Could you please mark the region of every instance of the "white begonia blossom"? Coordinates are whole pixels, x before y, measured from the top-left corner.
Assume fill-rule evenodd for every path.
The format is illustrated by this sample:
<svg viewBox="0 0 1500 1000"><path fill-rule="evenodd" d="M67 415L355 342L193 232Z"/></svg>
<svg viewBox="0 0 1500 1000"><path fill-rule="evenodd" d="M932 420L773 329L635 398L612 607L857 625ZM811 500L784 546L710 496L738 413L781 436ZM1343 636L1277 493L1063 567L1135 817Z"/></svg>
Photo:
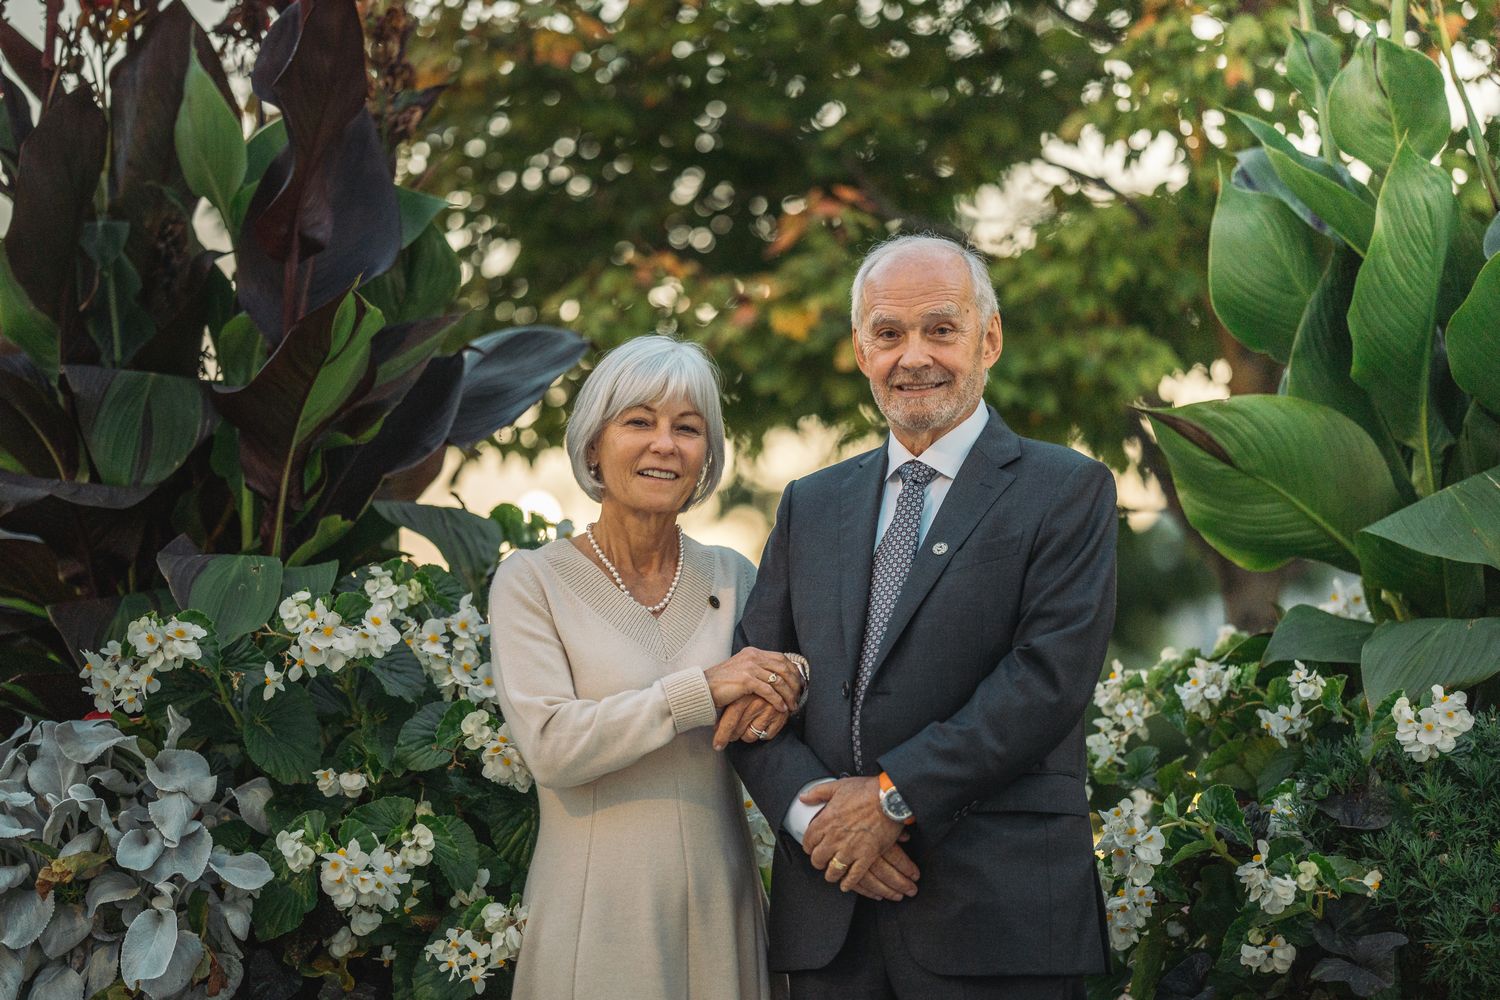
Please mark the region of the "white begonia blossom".
<svg viewBox="0 0 1500 1000"><path fill-rule="evenodd" d="M456 909L465 908L485 895L484 889L488 885L491 873L488 868L480 867L477 871L476 880L469 890L458 890L449 900L449 907Z"/></svg>
<svg viewBox="0 0 1500 1000"><path fill-rule="evenodd" d="M413 578L406 583L405 603L403 605L401 595L398 594L395 600L396 607L403 610L410 605L420 603L425 597L425 587L419 579Z"/></svg>
<svg viewBox="0 0 1500 1000"><path fill-rule="evenodd" d="M534 779L512 737L508 724L502 723L485 746L481 756L483 776L488 780L503 784L523 793L528 792L532 786Z"/></svg>
<svg viewBox="0 0 1500 1000"><path fill-rule="evenodd" d="M487 711L477 710L465 716L461 723L460 730L464 738L464 746L472 750L479 750L484 748L494 735L494 731L490 725L491 717Z"/></svg>
<svg viewBox="0 0 1500 1000"><path fill-rule="evenodd" d="M1347 585L1336 579L1328 600L1318 605L1318 609L1337 616L1358 620L1368 621L1373 620L1363 593L1362 581L1356 580Z"/></svg>
<svg viewBox="0 0 1500 1000"><path fill-rule="evenodd" d="M159 670L167 660L166 637L164 630L152 617L146 616L131 623L127 628L127 639L137 655L152 669Z"/></svg>
<svg viewBox="0 0 1500 1000"><path fill-rule="evenodd" d="M381 604L396 605L398 596L405 593L405 588L395 583L391 572L381 567L370 567L368 578L364 581L363 588L372 605Z"/></svg>
<svg viewBox="0 0 1500 1000"><path fill-rule="evenodd" d="M326 942L330 955L336 959L343 959L352 952L356 944L354 932L348 927L341 927L332 938Z"/></svg>
<svg viewBox="0 0 1500 1000"><path fill-rule="evenodd" d="M1278 705L1274 711L1269 711L1263 708L1257 710L1257 716L1260 720L1262 728L1282 746L1288 747L1288 737L1294 737L1306 732L1311 727L1311 720L1303 714L1303 704L1295 699L1289 704Z"/></svg>
<svg viewBox="0 0 1500 1000"><path fill-rule="evenodd" d="M1460 691L1446 693L1441 685L1433 685L1431 689L1433 698L1431 707L1438 717L1439 724L1456 736L1468 731L1474 726L1474 718L1467 708L1467 693Z"/></svg>
<svg viewBox="0 0 1500 1000"><path fill-rule="evenodd" d="M182 621L174 617L168 620L163 629L165 636L165 658L176 660L197 660L203 655L197 640L207 637L207 631L194 623Z"/></svg>
<svg viewBox="0 0 1500 1000"><path fill-rule="evenodd" d="M475 642L489 635L490 629L477 609L472 606L472 594L465 594L461 599L459 609L447 620L448 627L455 639L468 639Z"/></svg>
<svg viewBox="0 0 1500 1000"><path fill-rule="evenodd" d="M1285 792L1276 796L1266 807L1266 811L1269 817L1270 831L1273 835L1290 832L1296 829L1296 823L1295 798L1291 792Z"/></svg>
<svg viewBox="0 0 1500 1000"><path fill-rule="evenodd" d="M262 691L263 699L267 701L271 700L277 692L285 690L283 672L277 671L271 662L266 662L264 666L264 675Z"/></svg>
<svg viewBox="0 0 1500 1000"><path fill-rule="evenodd" d="M1140 932L1149 919L1156 899L1154 889L1149 886L1136 886L1131 888L1122 887L1106 901L1106 922L1112 947L1118 951L1123 951L1138 941Z"/></svg>
<svg viewBox="0 0 1500 1000"><path fill-rule="evenodd" d="M447 631L445 621L438 619L428 619L422 624L418 633L417 648L430 655L442 655L447 653L446 639Z"/></svg>
<svg viewBox="0 0 1500 1000"><path fill-rule="evenodd" d="M1379 869L1373 869L1363 877L1362 881L1372 894L1380 891L1383 884L1383 876Z"/></svg>
<svg viewBox="0 0 1500 1000"><path fill-rule="evenodd" d="M284 830L277 833L276 843L290 871L295 874L304 871L316 861L316 853L312 847L304 842L305 830L298 830L294 832Z"/></svg>
<svg viewBox="0 0 1500 1000"><path fill-rule="evenodd" d="M1270 915L1280 914L1297 899L1298 885L1294 879L1283 876L1272 875L1263 887L1259 899L1255 899L1255 892L1251 892L1252 900L1258 902L1264 912Z"/></svg>
<svg viewBox="0 0 1500 1000"><path fill-rule="evenodd" d="M1265 941L1264 934L1257 929L1248 934L1247 943L1241 946L1240 962L1253 971L1274 974L1282 974L1289 971L1295 959L1297 949L1278 934Z"/></svg>
<svg viewBox="0 0 1500 1000"><path fill-rule="evenodd" d="M1115 728L1112 719L1106 715L1095 719L1094 723L1101 731L1089 735L1086 739L1086 746L1093 760L1092 767L1099 768L1107 766L1125 766L1125 759L1122 752L1125 740L1123 731Z"/></svg>
<svg viewBox="0 0 1500 1000"><path fill-rule="evenodd" d="M1313 891L1318 885L1321 873L1316 863L1309 861L1298 862L1298 873L1296 879L1297 887L1304 891Z"/></svg>
<svg viewBox="0 0 1500 1000"><path fill-rule="evenodd" d="M1174 686L1185 710L1202 718L1210 718L1215 707L1221 702L1237 674L1237 670L1199 656L1187 671L1187 680Z"/></svg>
<svg viewBox="0 0 1500 1000"><path fill-rule="evenodd" d="M423 866L431 862L434 839L432 832L425 824L416 823L407 831L402 834L401 856L405 867L410 868Z"/></svg>
<svg viewBox="0 0 1500 1000"><path fill-rule="evenodd" d="M300 590L283 600L278 607L278 614L285 629L289 632L296 634L300 634L304 625L311 616L312 612L311 606L307 602L312 598L309 590Z"/></svg>
<svg viewBox="0 0 1500 1000"><path fill-rule="evenodd" d="M119 708L127 714L132 715L139 713L143 706L139 690L134 685L120 687L116 693L116 702Z"/></svg>
<svg viewBox="0 0 1500 1000"><path fill-rule="evenodd" d="M337 773L330 769L326 768L313 772L318 790L326 797L334 797L342 793Z"/></svg>
<svg viewBox="0 0 1500 1000"><path fill-rule="evenodd" d="M1236 870L1236 875L1244 886L1253 893L1270 878L1270 874L1266 867L1269 848L1268 842L1262 839L1257 841L1256 851L1252 856L1251 860L1239 866Z"/></svg>
<svg viewBox="0 0 1500 1000"><path fill-rule="evenodd" d="M382 916L378 911L366 908L357 907L350 913L350 929L354 935L361 937L371 934L379 927L382 921Z"/></svg>
<svg viewBox="0 0 1500 1000"><path fill-rule="evenodd" d="M392 620L392 606L386 603L376 603L368 610L355 633L356 641L356 649L360 655L372 655L378 658L382 657L401 642L401 634Z"/></svg>
<svg viewBox="0 0 1500 1000"><path fill-rule="evenodd" d="M1415 713L1409 699L1403 696L1392 707L1392 718L1397 723L1396 738L1406 752L1419 761L1429 760L1456 748L1456 738L1472 728L1473 719L1466 707L1466 695L1462 692L1446 693L1440 684L1432 687L1433 704Z"/></svg>
<svg viewBox="0 0 1500 1000"><path fill-rule="evenodd" d="M368 778L362 773L358 771L348 771L338 774L338 784L343 795L349 798L358 798L368 786Z"/></svg>
<svg viewBox="0 0 1500 1000"><path fill-rule="evenodd" d="M1322 697L1327 683L1326 679L1316 672L1308 669L1299 661L1294 661L1294 669L1288 678L1297 698L1303 701L1318 702Z"/></svg>

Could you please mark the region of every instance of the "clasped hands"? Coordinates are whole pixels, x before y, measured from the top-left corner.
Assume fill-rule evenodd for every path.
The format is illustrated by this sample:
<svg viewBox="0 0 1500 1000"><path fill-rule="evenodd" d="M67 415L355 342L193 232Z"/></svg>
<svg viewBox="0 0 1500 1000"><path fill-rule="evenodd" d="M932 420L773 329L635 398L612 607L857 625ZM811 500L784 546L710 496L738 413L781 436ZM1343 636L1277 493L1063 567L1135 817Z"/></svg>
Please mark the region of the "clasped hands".
<svg viewBox="0 0 1500 1000"><path fill-rule="evenodd" d="M715 706L722 711L715 729L713 744L717 751L736 740L749 742L772 739L779 733L799 704L806 680L794 659L786 654L746 646L728 660L704 670Z"/></svg>
<svg viewBox="0 0 1500 1000"><path fill-rule="evenodd" d="M872 777L849 777L816 785L801 795L801 801L811 805L824 804L804 833L803 846L813 866L824 873L825 881L839 884L841 891L854 891L870 899L896 901L916 895L920 871L900 845L909 839L902 824L886 816L879 806L879 779Z"/></svg>

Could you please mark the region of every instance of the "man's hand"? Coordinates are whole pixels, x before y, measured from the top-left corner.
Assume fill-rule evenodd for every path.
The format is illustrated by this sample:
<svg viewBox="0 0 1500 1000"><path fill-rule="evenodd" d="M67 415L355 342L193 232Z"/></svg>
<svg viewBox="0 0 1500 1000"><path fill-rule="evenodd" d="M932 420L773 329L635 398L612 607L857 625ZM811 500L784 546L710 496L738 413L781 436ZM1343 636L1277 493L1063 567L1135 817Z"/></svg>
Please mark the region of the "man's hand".
<svg viewBox="0 0 1500 1000"><path fill-rule="evenodd" d="M877 900L900 901L915 895L917 890L916 882L920 877L919 869L898 843L893 845L871 866L860 883L853 887L853 891L868 898ZM909 839L909 834L901 833L899 840L903 842Z"/></svg>
<svg viewBox="0 0 1500 1000"><path fill-rule="evenodd" d="M747 695L727 706L716 725L713 742L716 749L720 749L737 740L748 742L774 739L790 719L790 714L773 706L757 695ZM764 737L759 736L754 730L766 733Z"/></svg>
<svg viewBox="0 0 1500 1000"><path fill-rule="evenodd" d="M815 868L825 872L825 881L839 884L841 891L851 891L861 884L870 870L898 840L903 830L902 824L888 818L879 807L879 779L871 777L856 777L816 785L801 796L803 802L814 805L827 803L808 826L803 839L803 846Z"/></svg>

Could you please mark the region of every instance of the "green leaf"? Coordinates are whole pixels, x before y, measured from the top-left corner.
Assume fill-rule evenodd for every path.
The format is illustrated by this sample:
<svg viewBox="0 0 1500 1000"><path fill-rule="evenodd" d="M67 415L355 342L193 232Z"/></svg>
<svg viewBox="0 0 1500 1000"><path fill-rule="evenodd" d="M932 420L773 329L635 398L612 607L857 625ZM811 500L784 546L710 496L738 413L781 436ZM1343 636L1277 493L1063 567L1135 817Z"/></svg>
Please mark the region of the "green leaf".
<svg viewBox="0 0 1500 1000"><path fill-rule="evenodd" d="M245 751L259 769L274 780L286 784L307 783L319 765L321 752L321 733L312 698L301 685L290 684L266 701L256 685L246 693L243 715Z"/></svg>
<svg viewBox="0 0 1500 1000"><path fill-rule="evenodd" d="M1445 332L1449 366L1456 383L1492 411L1500 413L1500 365L1495 362L1500 356L1500 325L1495 320L1500 314L1500 255L1495 255L1486 262L1464 301L1451 318Z"/></svg>
<svg viewBox="0 0 1500 1000"><path fill-rule="evenodd" d="M423 818L424 822L432 832L434 841L433 858L453 889L467 891L473 884L477 876L478 854L478 844L473 832L463 820L451 815L436 815Z"/></svg>
<svg viewBox="0 0 1500 1000"><path fill-rule="evenodd" d="M1287 360L1304 309L1318 281L1322 267L1310 232L1284 203L1273 196L1245 191L1220 177L1220 194L1210 230L1208 277L1212 305L1220 320L1243 345L1283 361Z"/></svg>
<svg viewBox="0 0 1500 1000"><path fill-rule="evenodd" d="M283 865L277 876L259 890L252 913L252 923L256 941L267 942L300 927L304 917L313 910L317 902L317 889L313 868L297 874L286 872ZM281 853L272 844L262 855L275 867Z"/></svg>
<svg viewBox="0 0 1500 1000"><path fill-rule="evenodd" d="M412 244L434 220L438 214L449 207L447 199L406 188L397 187L396 191L397 203L401 219L401 246L403 250Z"/></svg>
<svg viewBox="0 0 1500 1000"><path fill-rule="evenodd" d="M255 327L247 312L240 312L233 316L218 333L215 339L216 355L226 386L242 386L249 383L264 363L266 355L266 341Z"/></svg>
<svg viewBox="0 0 1500 1000"><path fill-rule="evenodd" d="M286 120L282 117L277 117L255 132L247 142L246 168L244 181L246 185L258 183L266 169L287 144Z"/></svg>
<svg viewBox="0 0 1500 1000"><path fill-rule="evenodd" d="M1247 825L1233 789L1226 785L1218 784L1210 787L1202 792L1194 808L1201 818L1227 830L1243 845L1254 847L1254 839Z"/></svg>
<svg viewBox="0 0 1500 1000"><path fill-rule="evenodd" d="M1267 157L1277 176L1305 206L1362 256L1367 252L1375 221L1375 211L1371 204L1338 182L1310 168L1277 149L1267 149Z"/></svg>
<svg viewBox="0 0 1500 1000"><path fill-rule="evenodd" d="M402 727L397 743L397 763L411 771L424 771L445 765L452 760L452 748L445 748L436 738L436 731L448 709L448 704L441 702L433 702L418 709Z"/></svg>
<svg viewBox="0 0 1500 1000"><path fill-rule="evenodd" d="M450 749L456 748L462 736L461 725L464 718L478 709L473 703L465 699L461 699L450 704L436 728L434 739L438 744Z"/></svg>
<svg viewBox="0 0 1500 1000"><path fill-rule="evenodd" d="M284 599L301 590L305 590L315 596L331 593L338 574L338 564L336 560L304 566L287 566L284 570L280 597Z"/></svg>
<svg viewBox="0 0 1500 1000"><path fill-rule="evenodd" d="M1500 672L1500 618L1472 619L1423 619L1381 624L1364 647L1361 668L1365 698L1370 705L1375 705L1397 690L1405 691L1412 698L1419 698L1432 684L1441 684L1451 689L1472 687Z"/></svg>
<svg viewBox="0 0 1500 1000"><path fill-rule="evenodd" d="M1356 571L1355 532L1400 506L1388 468L1370 437L1345 416L1329 408L1291 397L1250 395L1165 410L1147 411L1171 465L1173 478L1188 519L1215 548L1246 569L1269 570L1297 557L1316 559ZM1345 479L1327 474L1334 467L1362 487L1348 490Z"/></svg>
<svg viewBox="0 0 1500 1000"><path fill-rule="evenodd" d="M1410 488L1406 462L1367 393L1351 379L1352 343L1347 324L1347 315L1360 262L1354 251L1337 247L1301 321L1286 372L1284 393L1334 408L1362 427L1380 449L1398 491L1408 500L1416 499Z"/></svg>
<svg viewBox="0 0 1500 1000"><path fill-rule="evenodd" d="M1303 660L1328 663L1359 663L1363 645L1375 628L1374 623L1340 617L1323 611L1311 605L1296 605L1291 608L1277 625L1262 660L1266 664Z"/></svg>
<svg viewBox="0 0 1500 1000"><path fill-rule="evenodd" d="M1397 148L1405 142L1423 162L1429 160L1444 148L1452 131L1442 72L1424 53L1375 36L1373 32L1360 42L1352 59L1335 78L1328 92L1329 116L1333 137L1342 149L1377 170L1383 170L1397 158Z"/></svg>
<svg viewBox="0 0 1500 1000"><path fill-rule="evenodd" d="M354 527L354 522L340 515L329 515L320 518L312 536L296 548L286 559L288 566L296 566L326 550L344 537Z"/></svg>
<svg viewBox="0 0 1500 1000"><path fill-rule="evenodd" d="M1286 74L1289 81L1307 101L1316 117L1326 105L1328 90L1340 69L1342 60L1342 49L1337 41L1317 31L1304 31L1294 26L1291 30L1292 36L1285 53Z"/></svg>
<svg viewBox="0 0 1500 1000"><path fill-rule="evenodd" d="M1203 853L1213 851L1213 845L1205 839L1201 839L1188 842L1175 852L1168 862L1168 867L1175 867L1182 862Z"/></svg>
<svg viewBox="0 0 1500 1000"><path fill-rule="evenodd" d="M1475 475L1394 513L1363 530L1415 551L1457 562L1488 565L1500 570L1500 467Z"/></svg>
<svg viewBox="0 0 1500 1000"><path fill-rule="evenodd" d="M236 113L226 103L222 94L200 63L195 50L190 55L182 98L174 128L174 140L183 175L193 193L210 201L226 221L231 220L230 208L234 195L245 180L247 160L245 144Z"/></svg>
<svg viewBox="0 0 1500 1000"><path fill-rule="evenodd" d="M1458 209L1448 174L1419 157L1409 146L1402 146L1381 189L1369 252L1357 276L1348 321L1353 347L1351 377L1368 392L1396 439L1419 453L1419 492L1433 490L1439 453L1451 436L1442 425L1431 397L1431 370L1437 299Z"/></svg>
<svg viewBox="0 0 1500 1000"><path fill-rule="evenodd" d="M379 658L372 659L367 668L377 679L386 693L406 701L415 701L427 688L427 674L409 647L401 643Z"/></svg>
<svg viewBox="0 0 1500 1000"><path fill-rule="evenodd" d="M59 334L55 323L33 305L22 286L18 283L10 266L4 241L0 241L0 327L6 339L19 346L50 379L55 377L59 363Z"/></svg>
<svg viewBox="0 0 1500 1000"><path fill-rule="evenodd" d="M436 226L428 225L402 253L393 267L364 286L360 291L372 304L381 310L391 324L403 323L440 315L450 310L462 280L460 260Z"/></svg>
<svg viewBox="0 0 1500 1000"><path fill-rule="evenodd" d="M221 642L228 643L264 625L275 610L281 597L282 566L279 560L264 556L238 555L207 555L198 553L186 536L179 536L158 554L157 565L170 586L173 597L182 608L199 610L213 621Z"/></svg>
<svg viewBox="0 0 1500 1000"><path fill-rule="evenodd" d="M209 437L219 421L198 379L151 372L69 365L62 370L78 406L79 419L91 454L103 482L115 486L155 485L165 481L182 466L199 444Z"/></svg>
<svg viewBox="0 0 1500 1000"><path fill-rule="evenodd" d="M447 560L449 569L460 578L471 593L482 594L486 577L497 563L502 536L500 527L494 521L463 509L396 501L375 501L373 507L387 521L413 531L431 541Z"/></svg>
<svg viewBox="0 0 1500 1000"><path fill-rule="evenodd" d="M398 796L385 796L354 808L340 825L338 831L339 845L347 845L352 839L358 839L362 849L368 852L385 843L398 831L405 829L414 820L416 803L412 799ZM423 819L430 825L431 816Z"/></svg>

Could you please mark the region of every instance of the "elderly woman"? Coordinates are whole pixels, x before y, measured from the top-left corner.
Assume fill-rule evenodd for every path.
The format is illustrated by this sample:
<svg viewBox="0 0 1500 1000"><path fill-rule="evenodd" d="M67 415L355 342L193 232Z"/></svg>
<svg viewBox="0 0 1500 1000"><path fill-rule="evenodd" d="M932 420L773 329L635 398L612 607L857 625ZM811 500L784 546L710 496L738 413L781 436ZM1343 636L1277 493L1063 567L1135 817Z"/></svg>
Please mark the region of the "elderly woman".
<svg viewBox="0 0 1500 1000"><path fill-rule="evenodd" d="M730 655L732 632L753 580L752 564L731 549L703 546L682 534L677 517L712 494L724 468L724 437L715 369L701 348L654 335L631 341L605 356L579 392L566 437L576 479L602 510L583 535L512 555L497 570L490 599L494 667L501 709L539 786L541 828L524 895L531 913L513 995L521 1000L582 1000L621 996L676 1000L764 998L769 992L762 897L738 781L716 744L742 734L715 731L718 710L742 698L763 698L777 713L757 716L751 739L773 736L796 705L805 680L794 657L752 648Z"/></svg>

